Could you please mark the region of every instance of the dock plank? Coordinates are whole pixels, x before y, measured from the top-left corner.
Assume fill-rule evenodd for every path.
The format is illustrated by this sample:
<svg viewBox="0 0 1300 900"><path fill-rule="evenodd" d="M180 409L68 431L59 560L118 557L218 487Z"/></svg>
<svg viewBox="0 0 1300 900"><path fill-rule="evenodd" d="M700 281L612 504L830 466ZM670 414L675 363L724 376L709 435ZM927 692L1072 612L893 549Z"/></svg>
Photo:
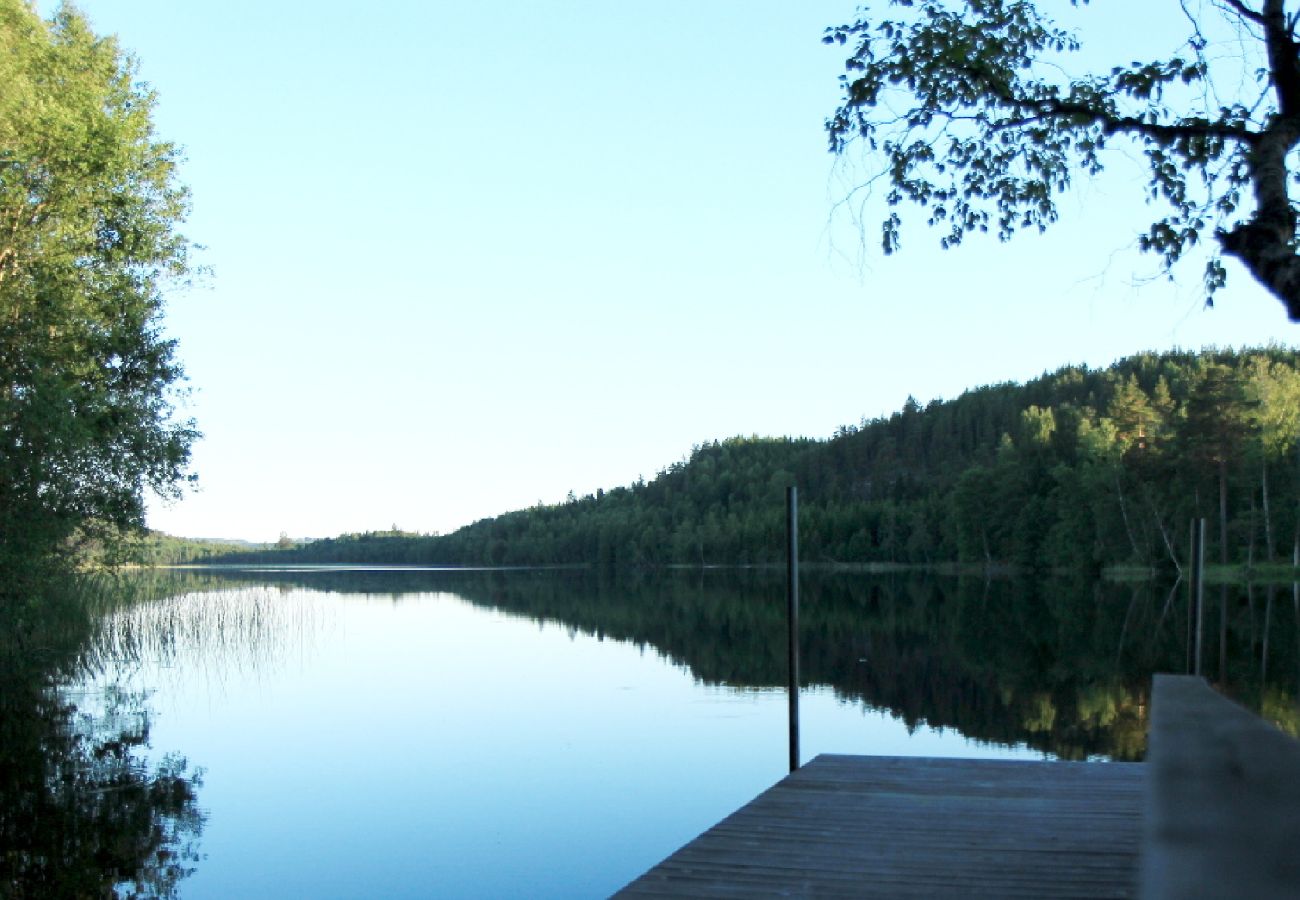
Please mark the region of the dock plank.
<svg viewBox="0 0 1300 900"><path fill-rule="evenodd" d="M891 897L952 895L970 897L1130 897L1136 895L1145 767L1141 764L1006 761L821 755L639 877L616 896L625 897Z"/></svg>
<svg viewBox="0 0 1300 900"><path fill-rule="evenodd" d="M1210 900L1300 897L1300 743L1214 690L1200 677L1157 675L1154 681L1152 719L1149 732L1150 789L1144 820L1143 896L1153 900L1205 898Z"/></svg>

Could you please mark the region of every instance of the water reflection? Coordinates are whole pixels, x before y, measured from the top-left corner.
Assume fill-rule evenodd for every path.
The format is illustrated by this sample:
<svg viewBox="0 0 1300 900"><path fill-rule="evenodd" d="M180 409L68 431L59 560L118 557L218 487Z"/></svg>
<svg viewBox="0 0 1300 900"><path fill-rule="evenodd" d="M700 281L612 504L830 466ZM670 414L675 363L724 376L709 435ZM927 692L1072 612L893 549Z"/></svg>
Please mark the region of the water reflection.
<svg viewBox="0 0 1300 900"><path fill-rule="evenodd" d="M196 802L201 779L181 756L169 755L150 763L144 755L150 736L150 713L144 695L112 689L78 690L71 685L87 674L85 653L95 627L96 585L53 585L44 597L5 597L0 606L0 849L0 893L7 897L173 897L199 857L197 844L204 822Z"/></svg>
<svg viewBox="0 0 1300 900"><path fill-rule="evenodd" d="M301 895L426 895L432 883L448 895L605 895L780 776L785 754L778 700L784 681L784 592L780 574L761 570L672 572L610 580L587 572L243 571L141 574L95 602L6 606L0 658L4 712L0 735L0 896L174 896L183 878L185 896L252 896L286 884L295 860L316 860L291 872ZM1183 585L966 579L810 572L803 583L802 648L809 707L842 705L857 726L849 752L949 752L958 741L922 743L944 728L998 748L1025 746L1067 758L1142 758L1150 675L1189 668L1192 618ZM1300 662L1300 592L1289 585L1213 588L1205 612L1201 663L1206 675L1294 733ZM204 783L169 750L189 753L213 770ZM913 747L881 745L884 720ZM627 665L658 654L677 668ZM710 704L708 722L682 706ZM700 692L677 692L693 678Z"/></svg>
<svg viewBox="0 0 1300 900"><path fill-rule="evenodd" d="M145 666L155 675L182 670L201 671L218 681L227 675L252 673L268 679L291 658L300 659L311 652L317 638L335 626L335 611L330 605L310 602L304 595L313 593L287 583L243 585L232 588L228 582L189 578L179 582L155 581L149 602L120 602L101 617L93 640L88 642L84 657L88 671L110 671L116 681Z"/></svg>
<svg viewBox="0 0 1300 900"><path fill-rule="evenodd" d="M913 729L926 726L955 729L974 739L1001 745L1024 744L1064 758L1140 759L1144 754L1149 680L1156 671L1183 672L1190 668L1191 613L1184 585L1061 579L1019 580L813 573L804 579L801 642L805 684L830 686L844 700L891 711ZM301 570L220 572L213 576L227 583L254 582L380 597L395 603L436 586L475 604L587 634L651 647L707 684L779 689L785 680L783 591L779 574L763 570L671 572L610 580L587 572L458 572ZM1223 586L1206 602L1203 671L1213 682L1294 734L1300 729L1296 700L1300 658L1300 587Z"/></svg>

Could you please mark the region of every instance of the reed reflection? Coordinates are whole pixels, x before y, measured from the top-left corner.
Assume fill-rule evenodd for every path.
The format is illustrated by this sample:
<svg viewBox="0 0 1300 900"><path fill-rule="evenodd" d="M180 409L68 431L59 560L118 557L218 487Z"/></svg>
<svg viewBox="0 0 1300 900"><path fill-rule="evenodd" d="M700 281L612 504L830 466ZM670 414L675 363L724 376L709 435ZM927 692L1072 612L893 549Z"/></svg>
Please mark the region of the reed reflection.
<svg viewBox="0 0 1300 900"><path fill-rule="evenodd" d="M89 674L87 653L105 597L119 590L117 583L54 583L40 596L6 596L0 606L0 848L0 893L7 897L175 897L181 881L192 873L204 820L196 802L202 779L180 755L149 762L150 712L144 695L115 689L78 690L72 686Z"/></svg>
<svg viewBox="0 0 1300 900"><path fill-rule="evenodd" d="M171 672L204 672L215 682L229 672L247 672L269 677L290 659L311 653L320 634L335 625L336 615L331 600L318 593L286 583L231 585L230 581L190 576L180 580L158 579L152 581L149 600L121 602L105 610L86 652L87 669L112 672L115 679L146 665L156 678Z"/></svg>

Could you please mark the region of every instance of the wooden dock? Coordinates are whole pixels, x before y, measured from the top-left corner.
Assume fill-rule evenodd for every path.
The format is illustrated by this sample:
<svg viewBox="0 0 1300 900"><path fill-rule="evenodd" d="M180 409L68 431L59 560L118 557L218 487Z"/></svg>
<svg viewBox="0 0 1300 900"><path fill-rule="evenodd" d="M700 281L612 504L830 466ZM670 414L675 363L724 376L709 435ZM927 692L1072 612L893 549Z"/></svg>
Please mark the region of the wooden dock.
<svg viewBox="0 0 1300 900"><path fill-rule="evenodd" d="M1227 898L1300 898L1300 743L1214 691L1202 678L1156 675L1148 743L1149 783L1144 818L1141 896L1150 900L1223 900Z"/></svg>
<svg viewBox="0 0 1300 900"><path fill-rule="evenodd" d="M618 897L895 897L918 896L1008 897L1135 897L1143 795L1142 764L1070 763L822 755L814 759L626 887Z"/></svg>
<svg viewBox="0 0 1300 900"><path fill-rule="evenodd" d="M1300 744L1214 692L1198 677L1156 676L1148 762L1137 764L841 756L821 755L630 883L616 897L1144 897L1157 898L1300 897Z"/></svg>

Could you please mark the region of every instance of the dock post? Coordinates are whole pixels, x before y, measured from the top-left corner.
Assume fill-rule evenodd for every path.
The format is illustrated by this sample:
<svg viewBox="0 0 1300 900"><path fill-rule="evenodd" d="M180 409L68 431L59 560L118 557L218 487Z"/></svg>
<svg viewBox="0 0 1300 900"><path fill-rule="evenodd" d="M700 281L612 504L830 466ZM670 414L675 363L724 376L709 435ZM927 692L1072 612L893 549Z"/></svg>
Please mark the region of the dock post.
<svg viewBox="0 0 1300 900"><path fill-rule="evenodd" d="M797 487L788 485L786 494L787 499L787 582L789 701L789 766L791 773L799 768L799 715L798 711L799 681L798 572L798 518Z"/></svg>
<svg viewBox="0 0 1300 900"><path fill-rule="evenodd" d="M1189 522L1189 536L1187 598L1186 609L1187 613L1184 646L1185 646L1185 674L1190 675L1194 674L1193 655L1195 632L1195 614L1198 571L1197 566L1197 520L1192 518Z"/></svg>
<svg viewBox="0 0 1300 900"><path fill-rule="evenodd" d="M1195 545L1196 555L1194 569L1196 613L1196 627L1193 674L1199 676L1202 669L1202 655L1204 628L1204 589L1206 520L1202 518L1196 520L1197 531Z"/></svg>

